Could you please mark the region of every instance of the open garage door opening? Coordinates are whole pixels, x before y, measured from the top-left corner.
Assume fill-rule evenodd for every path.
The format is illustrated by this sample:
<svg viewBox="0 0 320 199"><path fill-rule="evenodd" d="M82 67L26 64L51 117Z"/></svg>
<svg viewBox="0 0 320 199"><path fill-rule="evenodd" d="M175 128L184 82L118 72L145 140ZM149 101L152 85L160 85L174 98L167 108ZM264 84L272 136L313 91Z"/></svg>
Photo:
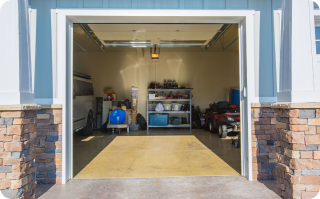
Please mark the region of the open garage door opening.
<svg viewBox="0 0 320 199"><path fill-rule="evenodd" d="M240 124L242 119L240 107L239 30L238 24L88 24L73 24L73 178L87 178L153 177L192 176L241 175Z"/></svg>

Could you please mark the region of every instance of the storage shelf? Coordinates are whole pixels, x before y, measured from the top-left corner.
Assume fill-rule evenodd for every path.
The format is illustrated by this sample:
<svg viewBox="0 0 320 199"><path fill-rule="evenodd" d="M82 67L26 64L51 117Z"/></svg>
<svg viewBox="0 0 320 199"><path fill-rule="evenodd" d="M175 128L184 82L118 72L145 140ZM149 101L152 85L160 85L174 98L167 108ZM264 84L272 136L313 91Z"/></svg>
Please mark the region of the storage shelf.
<svg viewBox="0 0 320 199"><path fill-rule="evenodd" d="M160 113L158 114L162 113L160 114L165 113L192 113L189 111L164 111L160 112L154 111L148 111L148 113Z"/></svg>
<svg viewBox="0 0 320 199"><path fill-rule="evenodd" d="M187 101L185 102L190 101L192 100L189 99L150 99L147 101Z"/></svg>
<svg viewBox="0 0 320 199"><path fill-rule="evenodd" d="M147 89L147 91L189 91L192 89L180 89L176 88L178 89Z"/></svg>
<svg viewBox="0 0 320 199"><path fill-rule="evenodd" d="M149 130L149 128L176 128L174 127L183 128L192 128L191 124L185 125L168 125L164 126L158 125L150 125L149 122L149 118L150 114L190 114L186 117L189 117L189 123L193 122L192 121L192 116L191 111L164 111L160 112L154 111L149 111L148 106L150 104L153 102L187 102L187 105L188 103L191 108L192 104L192 88L186 89L180 89L176 88L178 89L147 89L147 116L146 120L147 124L147 130ZM162 91L167 92L165 91L180 92L188 92L188 94L190 98L186 99L149 99L149 96L150 92L154 92L155 91Z"/></svg>
<svg viewBox="0 0 320 199"><path fill-rule="evenodd" d="M161 126L153 125L149 125L149 127L158 127L167 128L182 127L186 127L190 128L192 126L188 125L173 125Z"/></svg>

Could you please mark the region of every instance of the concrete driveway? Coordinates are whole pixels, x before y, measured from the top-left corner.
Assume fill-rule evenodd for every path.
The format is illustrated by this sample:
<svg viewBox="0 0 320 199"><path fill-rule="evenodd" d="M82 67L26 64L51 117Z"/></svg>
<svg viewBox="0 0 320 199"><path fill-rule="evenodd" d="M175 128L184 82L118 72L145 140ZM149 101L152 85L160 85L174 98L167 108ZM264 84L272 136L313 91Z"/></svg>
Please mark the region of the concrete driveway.
<svg viewBox="0 0 320 199"><path fill-rule="evenodd" d="M281 198L275 193L277 186L275 181L248 181L246 178L238 176L208 176L206 177L173 177L151 178L119 178L97 179L83 179L71 180L65 185L39 185L36 189L36 198L50 199L51 198L93 198L127 199L140 199L144 198L149 199L156 199L163 198L174 199L181 198L185 199L222 198L254 198L269 199Z"/></svg>

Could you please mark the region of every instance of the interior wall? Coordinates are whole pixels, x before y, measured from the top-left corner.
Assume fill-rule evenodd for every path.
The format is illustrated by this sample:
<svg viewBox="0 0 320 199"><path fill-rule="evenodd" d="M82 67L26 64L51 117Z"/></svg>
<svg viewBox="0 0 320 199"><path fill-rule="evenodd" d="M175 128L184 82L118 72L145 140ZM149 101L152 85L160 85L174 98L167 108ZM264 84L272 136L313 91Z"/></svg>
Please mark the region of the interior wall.
<svg viewBox="0 0 320 199"><path fill-rule="evenodd" d="M74 71L84 73L92 76L95 92L95 97L102 97L104 88L112 88L117 95L117 100L131 99L131 87L136 85L139 89L139 97L138 112L145 116L146 114L146 103L147 95L146 91L151 81L156 81L162 84L164 79L175 79L178 84L193 88L193 105L198 106L202 112L207 108L210 103L225 100L229 100L229 94L228 89L232 87L239 87L239 54L235 52L179 52L178 49L174 52L165 52L161 51L160 59L156 61L150 59L149 51L144 53L144 58L138 58L136 50L132 50L119 52L74 52Z"/></svg>

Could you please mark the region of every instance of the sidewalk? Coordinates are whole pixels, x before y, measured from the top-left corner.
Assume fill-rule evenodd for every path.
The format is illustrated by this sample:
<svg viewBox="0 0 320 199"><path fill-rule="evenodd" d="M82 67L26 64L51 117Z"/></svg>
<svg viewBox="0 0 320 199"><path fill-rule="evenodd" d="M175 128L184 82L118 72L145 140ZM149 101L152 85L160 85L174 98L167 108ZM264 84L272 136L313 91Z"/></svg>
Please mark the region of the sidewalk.
<svg viewBox="0 0 320 199"><path fill-rule="evenodd" d="M105 198L116 198L123 199L127 198L140 199L144 198L149 199L170 198L174 199L181 198L185 199L188 198L192 199L205 198L253 198L257 199L276 198L281 198L275 193L277 185L275 181L249 181L243 177L235 176L208 176L206 177L174 177L152 178L131 178L97 179L83 179L71 180L65 185L39 185L36 189L36 198L46 199L55 198Z"/></svg>

